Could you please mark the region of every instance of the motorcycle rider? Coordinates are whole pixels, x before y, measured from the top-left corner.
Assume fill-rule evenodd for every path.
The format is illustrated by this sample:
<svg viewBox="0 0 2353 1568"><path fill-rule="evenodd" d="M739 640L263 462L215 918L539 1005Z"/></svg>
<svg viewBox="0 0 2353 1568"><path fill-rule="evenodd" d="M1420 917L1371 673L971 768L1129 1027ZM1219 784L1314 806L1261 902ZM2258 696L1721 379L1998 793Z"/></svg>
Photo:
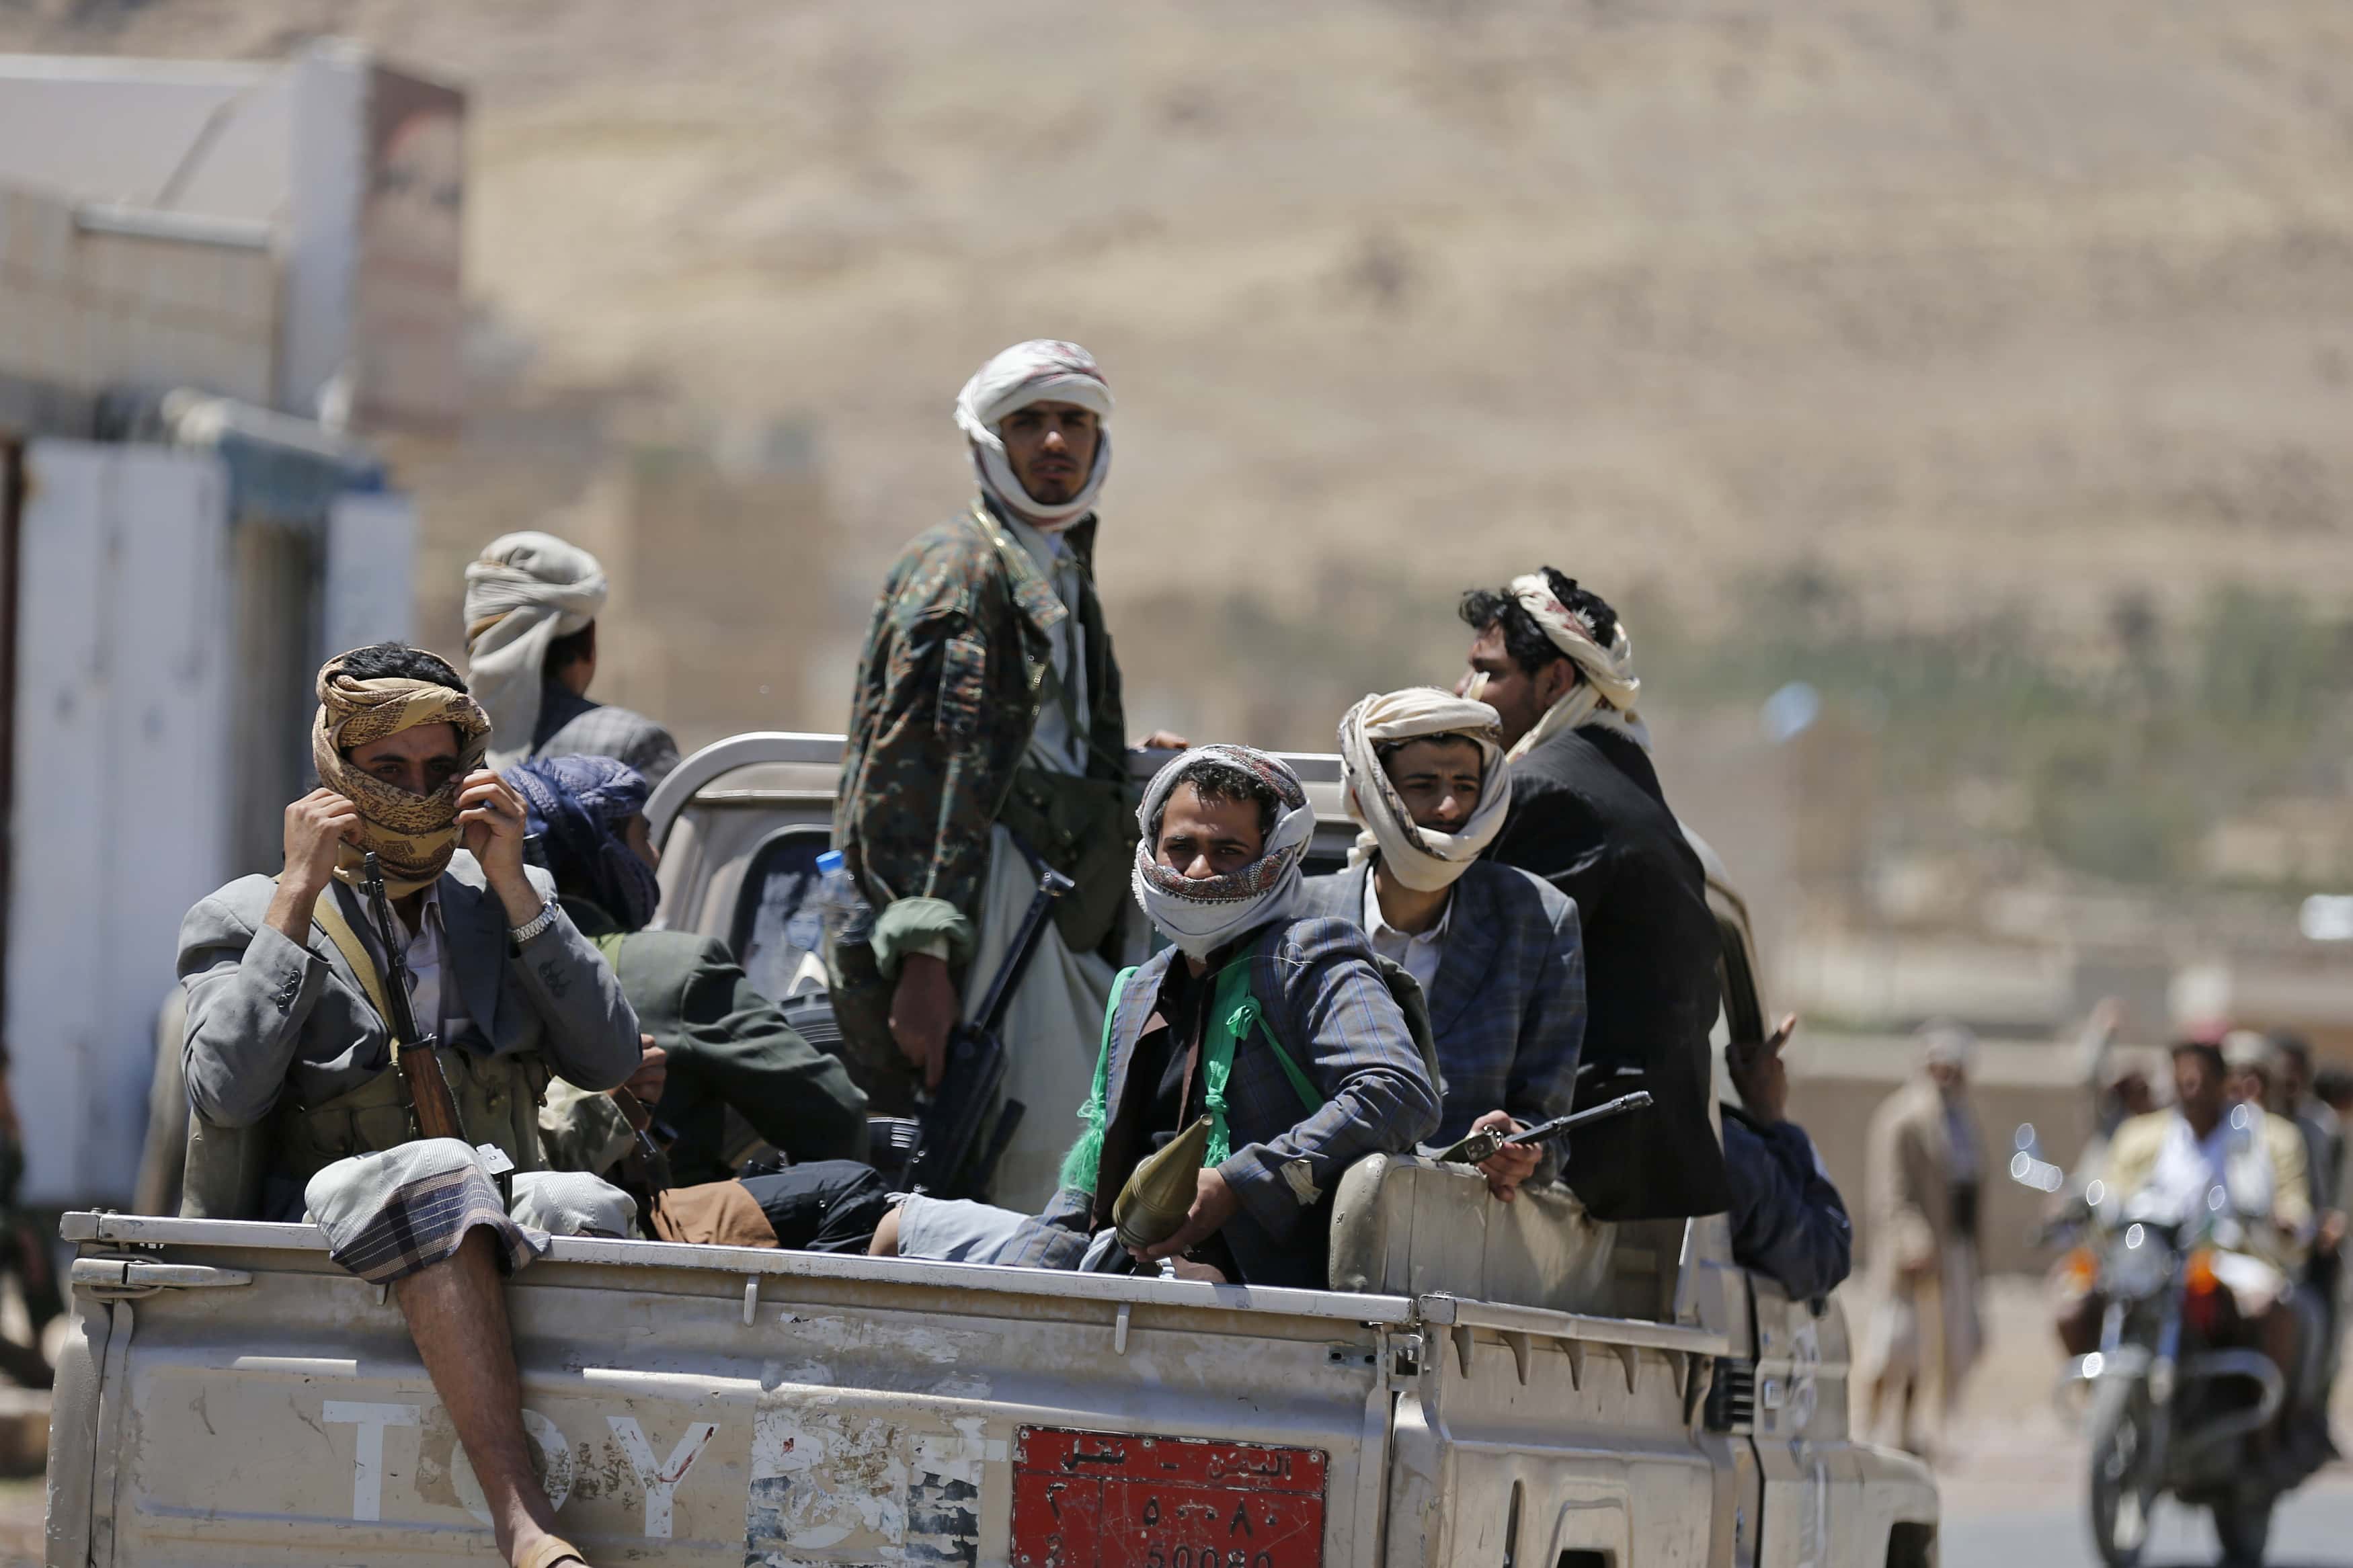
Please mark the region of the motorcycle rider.
<svg viewBox="0 0 2353 1568"><path fill-rule="evenodd" d="M2212 1272L2236 1322L2219 1337L2255 1347L2279 1369L2289 1392L2279 1431L2292 1432L2304 1379L2300 1346L2308 1340L2293 1296L2314 1228L2303 1142L2294 1124L2263 1110L2260 1103L2232 1103L2232 1088L2262 1089L2261 1063L2246 1064L2233 1076L2219 1046L2183 1041L2171 1047L2176 1104L2121 1124L2110 1143L2100 1179L2119 1197L2124 1218L2174 1222L2207 1211L2216 1187L2228 1194L2222 1213L2234 1218L2211 1238ZM2096 1349L2102 1301L2095 1293L2062 1324L2062 1337L2073 1354Z"/></svg>

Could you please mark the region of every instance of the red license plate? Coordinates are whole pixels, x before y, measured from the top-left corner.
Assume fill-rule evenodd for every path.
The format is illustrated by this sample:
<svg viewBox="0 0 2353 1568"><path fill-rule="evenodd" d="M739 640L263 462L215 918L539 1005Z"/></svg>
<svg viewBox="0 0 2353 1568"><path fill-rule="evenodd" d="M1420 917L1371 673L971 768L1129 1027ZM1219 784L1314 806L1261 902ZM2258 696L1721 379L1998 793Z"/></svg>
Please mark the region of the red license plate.
<svg viewBox="0 0 2353 1568"><path fill-rule="evenodd" d="M1323 1450L1023 1426L1016 1436L1011 1560L1019 1568L1321 1568L1327 1456Z"/></svg>

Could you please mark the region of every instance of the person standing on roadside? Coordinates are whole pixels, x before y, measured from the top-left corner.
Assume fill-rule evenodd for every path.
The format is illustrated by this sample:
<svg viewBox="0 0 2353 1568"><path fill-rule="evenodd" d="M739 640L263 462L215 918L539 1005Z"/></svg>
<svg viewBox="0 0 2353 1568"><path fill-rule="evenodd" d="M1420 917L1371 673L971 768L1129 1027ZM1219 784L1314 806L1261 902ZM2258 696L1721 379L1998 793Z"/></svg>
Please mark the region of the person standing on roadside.
<svg viewBox="0 0 2353 1568"><path fill-rule="evenodd" d="M836 1015L856 1075L878 1112L904 1112L917 1089L938 1085L950 1029L995 972L1037 887L1041 863L1073 879L1013 1000L1002 1035L1011 1050L1005 1093L1028 1111L998 1169L996 1199L1015 1206L1040 1205L1051 1194L1071 1118L1087 1093L1116 958L1141 928L1124 920L1134 836L1120 674L1093 579L1097 500L1110 470L1112 395L1092 355L1071 342L1034 340L988 360L961 391L955 410L979 481L968 510L912 541L886 578L860 658L835 814L834 841L875 911L870 941L835 942L831 963ZM1140 745L1182 748L1181 738L1155 734Z"/></svg>
<svg viewBox="0 0 2353 1568"><path fill-rule="evenodd" d="M1985 1154L1968 1086L1978 1041L1972 1032L1957 1023L1938 1021L1919 1029L1920 1074L1882 1103L1872 1118L1866 1143L1866 1185L1871 1220L1871 1263L1878 1305L1858 1362L1865 1394L1865 1435L1923 1455L1939 1440L1967 1374L1982 1349L1978 1221Z"/></svg>

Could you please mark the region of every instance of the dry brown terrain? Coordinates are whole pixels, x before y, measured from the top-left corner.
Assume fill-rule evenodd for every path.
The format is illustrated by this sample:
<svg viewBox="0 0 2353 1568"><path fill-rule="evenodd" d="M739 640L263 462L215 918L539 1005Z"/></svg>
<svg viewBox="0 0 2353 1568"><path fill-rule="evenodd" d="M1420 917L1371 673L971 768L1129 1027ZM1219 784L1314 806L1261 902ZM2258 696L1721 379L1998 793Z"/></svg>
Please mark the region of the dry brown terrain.
<svg viewBox="0 0 2353 1568"><path fill-rule="evenodd" d="M777 422L808 442L822 482L829 571L775 584L776 613L823 634L745 723L837 723L849 636L888 549L954 504L964 485L947 405L980 356L1018 335L1070 335L1097 350L1123 401L1103 568L1143 710L1206 726L1260 721L1318 741L1324 693L1435 669L1452 589L1545 559L1692 617L1727 614L1741 586L1803 564L1851 576L1882 621L1934 621L2015 602L2060 643L2099 625L2120 589L2185 606L2222 574L2343 597L2353 575L2344 519L2353 483L2353 13L2333 0L1862 0L1799 8L1752 0L1316 0L1069 5L577 0L0 0L0 47L178 55L271 55L316 32L352 33L472 91L469 264L484 363L512 404L626 384L642 389L590 434L606 449L651 426L723 449ZM494 527L578 503L586 468L568 452L493 497L419 459L438 574ZM1197 689L1185 676L1203 593L1315 700ZM454 634L454 592L425 603L437 638Z"/></svg>

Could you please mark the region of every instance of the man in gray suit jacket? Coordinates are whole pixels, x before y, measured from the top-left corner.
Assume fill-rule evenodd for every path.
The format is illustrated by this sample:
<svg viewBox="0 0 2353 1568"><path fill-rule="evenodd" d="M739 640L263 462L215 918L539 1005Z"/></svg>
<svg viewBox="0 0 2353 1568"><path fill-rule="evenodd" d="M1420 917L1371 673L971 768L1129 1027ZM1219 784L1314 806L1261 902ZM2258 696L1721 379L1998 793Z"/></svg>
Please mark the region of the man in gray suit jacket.
<svg viewBox="0 0 2353 1568"><path fill-rule="evenodd" d="M1530 1125L1567 1112L1573 1095L1585 1018L1585 969L1577 912L1571 900L1527 872L1477 858L1508 814L1510 785L1493 709L1429 688L1365 698L1345 716L1340 730L1344 800L1365 830L1345 870L1306 880L1310 912L1350 921L1366 930L1375 951L1405 967L1424 988L1444 1079L1442 1116L1432 1142L1451 1143L1476 1128ZM1537 1151L1504 1149L1482 1167L1496 1197L1512 1202L1521 1184L1557 1174L1557 1143Z"/></svg>
<svg viewBox="0 0 2353 1568"><path fill-rule="evenodd" d="M188 1211L211 1217L314 1218L339 1264L392 1289L485 1493L500 1549L511 1563L544 1568L581 1556L553 1532L553 1510L533 1471L500 1276L547 1249L549 1231L628 1233L634 1213L627 1197L592 1177L544 1172L536 1136L535 1102L551 1072L594 1091L622 1084L640 1060L638 1026L611 972L523 862L524 805L510 785L481 765L491 724L448 665L424 651L383 644L332 659L321 672L312 754L323 786L287 807L283 873L243 878L204 900L183 920L178 968L186 994L185 1076L193 1109ZM369 851L376 854L391 894L419 1031L430 1031L469 1137L496 1147L517 1172L512 1216L476 1150L457 1140L416 1138L387 1023L387 957L353 885ZM248 1200L206 1149L259 1149L259 1200Z"/></svg>

